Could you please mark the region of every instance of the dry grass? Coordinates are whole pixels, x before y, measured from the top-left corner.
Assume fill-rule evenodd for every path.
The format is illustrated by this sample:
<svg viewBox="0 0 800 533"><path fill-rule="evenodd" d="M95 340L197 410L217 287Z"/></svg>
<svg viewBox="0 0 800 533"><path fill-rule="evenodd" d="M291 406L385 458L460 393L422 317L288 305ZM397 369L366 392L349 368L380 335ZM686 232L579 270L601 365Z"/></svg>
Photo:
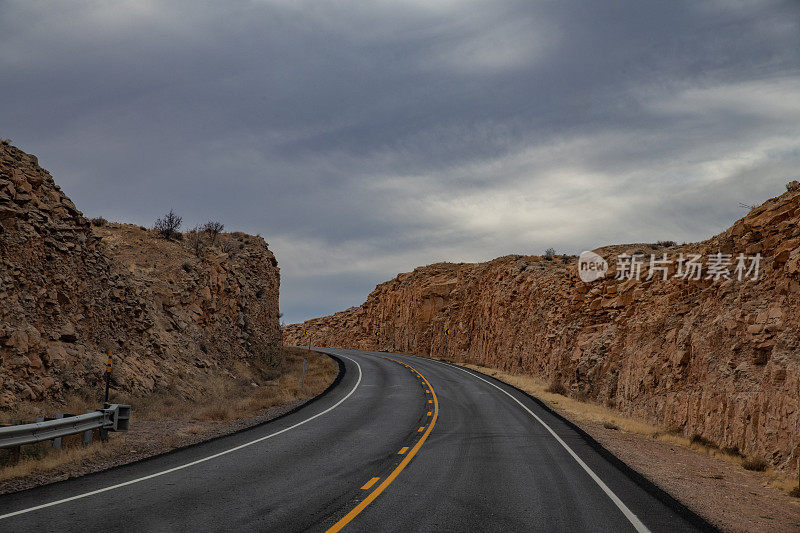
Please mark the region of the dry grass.
<svg viewBox="0 0 800 533"><path fill-rule="evenodd" d="M115 448L120 442L113 439L106 443L94 442L88 446L71 447L60 450L51 448L49 443L39 443L35 445L26 446L18 463L0 468L0 481L18 478L33 476L51 471L59 468L66 464L74 465L76 468L81 466L88 458L107 457L114 456ZM37 450L36 453L31 453L31 449Z"/></svg>
<svg viewBox="0 0 800 533"><path fill-rule="evenodd" d="M197 393L191 398L166 397L153 395L143 398L134 398L130 400L136 418L152 421L171 420L189 420L218 422L250 417L261 410L290 402L310 398L322 392L335 378L338 373L338 365L326 355L301 349L285 348L278 363L273 359L234 362L230 372L219 372L207 375L197 382L195 389ZM301 388L303 357L307 362L305 387Z"/></svg>
<svg viewBox="0 0 800 533"><path fill-rule="evenodd" d="M755 457L751 457L743 460L742 467L747 470L762 472L766 471L767 467L767 463L764 459Z"/></svg>
<svg viewBox="0 0 800 533"><path fill-rule="evenodd" d="M181 446L185 436L205 434L209 425L256 416L264 409L314 397L324 391L338 375L338 365L326 355L301 349L285 348L279 355L256 360L237 360L227 369L208 369L208 373L193 383L194 395L188 398L179 397L170 390L152 394L146 397L127 397L120 395L112 401L132 404L132 431L136 431L136 420L159 422L171 420L195 421L174 434L164 435L163 440L172 441L174 447ZM22 447L18 463L0 467L0 481L37 475L62 469L67 465L70 472L78 471L87 458L109 457L123 449L124 436L112 434L109 443L95 442L86 448L80 445L80 438L65 437L63 450L54 449L49 441ZM51 416L55 413L83 413L88 408L97 408L102 401L86 396L72 395L63 403L21 403L14 412L3 413L3 423L27 423L41 416ZM11 455L8 451L0 451L0 465L9 462ZM305 387L301 387L303 357L307 362Z"/></svg>
<svg viewBox="0 0 800 533"><path fill-rule="evenodd" d="M563 385L559 388L560 382L547 383L533 376L513 374L499 370L470 364L464 364L469 368L488 375L514 386L541 400L556 411L560 411L572 419L602 424L606 429L622 431L645 436L693 450L740 466L748 470L760 472L766 477L765 483L791 494L799 491L797 478L769 468L767 462L760 458L744 458L737 447L721 447L701 435L695 434L688 438L683 436L681 428L663 428L622 414L608 407L566 396L566 390ZM565 393L552 392L563 388Z"/></svg>

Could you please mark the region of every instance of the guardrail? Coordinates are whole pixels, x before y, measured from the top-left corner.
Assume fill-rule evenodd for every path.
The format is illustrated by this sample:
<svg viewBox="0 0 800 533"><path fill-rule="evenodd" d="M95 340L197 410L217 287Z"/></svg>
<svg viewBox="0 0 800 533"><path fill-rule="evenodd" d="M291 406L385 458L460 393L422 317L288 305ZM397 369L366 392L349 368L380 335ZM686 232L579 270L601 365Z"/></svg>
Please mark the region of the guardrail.
<svg viewBox="0 0 800 533"><path fill-rule="evenodd" d="M99 410L88 412L84 414L26 424L4 427L0 428L0 448L13 448L42 441L51 440L58 441L60 446L60 438L73 434L84 433L84 444L91 442L92 430L99 429L101 434L101 440L107 440L107 431L128 431L129 425L131 408L129 405L111 404Z"/></svg>

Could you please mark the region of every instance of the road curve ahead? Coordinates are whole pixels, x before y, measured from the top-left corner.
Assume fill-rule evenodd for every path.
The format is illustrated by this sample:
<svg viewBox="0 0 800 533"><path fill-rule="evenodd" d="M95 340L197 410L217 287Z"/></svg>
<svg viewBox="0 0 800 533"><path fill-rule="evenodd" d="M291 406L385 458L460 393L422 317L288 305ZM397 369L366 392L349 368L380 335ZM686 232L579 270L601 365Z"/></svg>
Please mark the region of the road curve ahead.
<svg viewBox="0 0 800 533"><path fill-rule="evenodd" d="M324 349L344 362L345 376L325 396L284 417L240 433L119 468L15 494L0 497L0 531L397 531L692 531L710 528L702 520L645 482L579 434L575 429L522 393L485 376L430 359L376 352Z"/></svg>

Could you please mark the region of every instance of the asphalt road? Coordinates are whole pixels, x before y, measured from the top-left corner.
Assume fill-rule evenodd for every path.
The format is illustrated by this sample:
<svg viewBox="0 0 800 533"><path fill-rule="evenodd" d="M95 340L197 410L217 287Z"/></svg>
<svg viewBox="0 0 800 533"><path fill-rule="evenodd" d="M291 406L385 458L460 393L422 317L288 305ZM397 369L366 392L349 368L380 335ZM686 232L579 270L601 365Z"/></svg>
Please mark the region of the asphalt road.
<svg viewBox="0 0 800 533"><path fill-rule="evenodd" d="M0 531L325 531L329 529L349 531L683 531L703 529L703 521L641 480L565 422L522 393L492 379L441 362L409 356L346 350L325 350L340 357L347 369L341 381L320 399L287 416L240 433L127 466L15 494L0 497Z"/></svg>

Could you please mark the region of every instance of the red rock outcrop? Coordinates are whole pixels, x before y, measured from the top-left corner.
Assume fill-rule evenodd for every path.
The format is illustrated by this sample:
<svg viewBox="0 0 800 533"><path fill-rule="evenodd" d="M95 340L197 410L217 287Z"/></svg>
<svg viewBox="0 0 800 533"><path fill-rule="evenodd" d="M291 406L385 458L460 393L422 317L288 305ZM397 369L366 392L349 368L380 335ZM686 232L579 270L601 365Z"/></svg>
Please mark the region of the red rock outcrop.
<svg viewBox="0 0 800 533"><path fill-rule="evenodd" d="M666 427L679 428L686 436L698 434L722 446L737 447L744 453L762 456L781 468L795 468L800 431L800 190L767 201L723 233L705 242L680 246L636 245L614 246L596 250L611 263L610 276L591 283L580 281L575 257L509 256L478 264L436 264L415 269L377 287L362 306L284 328L285 343L375 349L413 353L484 365L561 381L571 392ZM694 282L674 277L678 265L671 264L666 282L659 271L654 280L613 279L618 253L639 253L677 259L679 254L701 253L704 265L717 252L733 255L734 264L739 253L762 256L758 281L700 279Z"/></svg>
<svg viewBox="0 0 800 533"><path fill-rule="evenodd" d="M0 408L12 408L21 400L57 400L67 394L101 394L106 349L115 350L114 388L137 394L168 387L181 395L183 377L203 372L210 367L228 367L232 357L244 357L279 348L281 342L278 313L279 270L275 259L263 239L242 234L220 234L216 246L206 246L198 256L186 242L167 241L137 226L111 224L94 228L54 182L49 173L38 166L37 158L3 142L0 146L0 360Z"/></svg>

